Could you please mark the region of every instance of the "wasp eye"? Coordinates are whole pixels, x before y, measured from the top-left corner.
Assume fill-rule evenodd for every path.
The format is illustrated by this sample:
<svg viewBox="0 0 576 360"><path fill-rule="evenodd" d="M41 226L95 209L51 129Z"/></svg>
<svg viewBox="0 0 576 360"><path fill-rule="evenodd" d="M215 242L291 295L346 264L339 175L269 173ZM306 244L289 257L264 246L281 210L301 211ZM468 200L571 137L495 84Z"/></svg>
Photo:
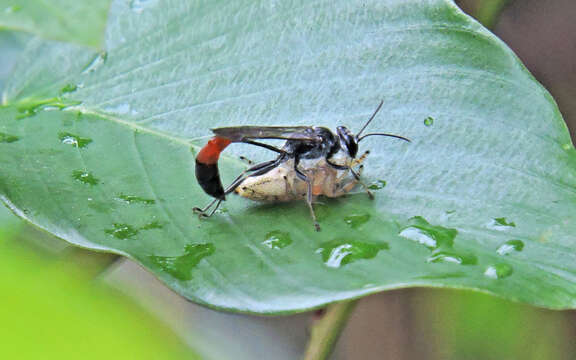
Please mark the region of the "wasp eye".
<svg viewBox="0 0 576 360"><path fill-rule="evenodd" d="M352 158L356 157L358 150L358 145L356 139L353 135L349 129L344 126L340 126L337 128L337 132L342 144L345 146L345 149Z"/></svg>

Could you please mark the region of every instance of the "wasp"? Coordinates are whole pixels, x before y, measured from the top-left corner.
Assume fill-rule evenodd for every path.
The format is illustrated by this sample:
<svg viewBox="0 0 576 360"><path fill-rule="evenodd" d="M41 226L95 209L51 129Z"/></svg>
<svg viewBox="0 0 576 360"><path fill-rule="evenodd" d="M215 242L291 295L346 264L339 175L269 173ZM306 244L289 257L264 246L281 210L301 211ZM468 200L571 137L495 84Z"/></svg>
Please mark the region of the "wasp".
<svg viewBox="0 0 576 360"><path fill-rule="evenodd" d="M371 136L387 136L410 142L407 137L386 133L374 133L362 134L381 109L383 101L355 136L346 126L338 126L335 133L324 127L302 126L283 126L277 127L253 126L226 127L211 129L215 136L199 151L196 157L196 178L203 191L214 198L205 208L194 208L194 212L203 217L210 217L231 192L249 199L262 202L283 202L304 199L308 206L316 232L320 230L313 207L313 203L317 196L339 197L348 193L359 183L372 200L374 196L360 178L363 167L363 163L370 151L366 151L358 158L359 143L364 139ZM275 159L254 165L245 170L225 189L222 184L217 163L221 152L232 143L245 143L265 148L278 154ZM281 148L257 141L261 139L281 139L286 141Z"/></svg>

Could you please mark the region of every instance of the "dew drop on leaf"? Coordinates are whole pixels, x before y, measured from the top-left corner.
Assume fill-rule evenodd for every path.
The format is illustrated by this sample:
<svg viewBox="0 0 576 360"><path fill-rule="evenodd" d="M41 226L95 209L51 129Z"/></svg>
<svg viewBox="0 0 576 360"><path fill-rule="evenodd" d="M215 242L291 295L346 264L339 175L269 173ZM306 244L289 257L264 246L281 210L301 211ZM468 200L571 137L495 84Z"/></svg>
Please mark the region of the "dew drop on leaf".
<svg viewBox="0 0 576 360"><path fill-rule="evenodd" d="M141 203L141 204L150 205L155 204L156 201L154 199L150 199L137 196L133 195L119 194L115 199L115 200L122 201L128 204Z"/></svg>
<svg viewBox="0 0 576 360"><path fill-rule="evenodd" d="M373 243L344 239L335 239L335 240L323 243L315 252L321 254L323 260L326 266L334 268L338 268L344 265L363 259L373 259L382 250L389 249L388 243Z"/></svg>
<svg viewBox="0 0 576 360"><path fill-rule="evenodd" d="M496 251L499 255L507 255L514 252L519 252L523 250L524 246L524 242L520 240L509 240L500 245Z"/></svg>
<svg viewBox="0 0 576 360"><path fill-rule="evenodd" d="M146 224L139 229L143 230L160 229L162 229L164 226L160 222L156 220Z"/></svg>
<svg viewBox="0 0 576 360"><path fill-rule="evenodd" d="M78 86L74 84L67 84L59 90L61 95L74 92L78 89Z"/></svg>
<svg viewBox="0 0 576 360"><path fill-rule="evenodd" d="M37 112L36 109L31 109L25 108L27 109L20 109L18 110L19 114L16 117L17 120L19 120L34 116L35 116Z"/></svg>
<svg viewBox="0 0 576 360"><path fill-rule="evenodd" d="M210 243L204 244L192 244L186 245L184 254L180 256L150 256L148 257L152 263L160 267L169 274L173 276L174 278L185 281L192 279L192 271L199 263L203 259L208 256L212 255L215 251L214 245Z"/></svg>
<svg viewBox="0 0 576 360"><path fill-rule="evenodd" d="M85 147L92 142L92 139L88 138L81 137L77 135L66 132L59 132L58 136L60 140L63 144L71 145L78 148L83 148Z"/></svg>
<svg viewBox="0 0 576 360"><path fill-rule="evenodd" d="M378 190L383 189L386 185L387 184L386 181L382 180L379 180L375 182L368 186L368 189L373 190Z"/></svg>
<svg viewBox="0 0 576 360"><path fill-rule="evenodd" d="M109 229L105 230L106 233L112 235L117 238L120 239L127 239L132 237L138 234L138 230L132 226L127 224L118 223L114 223L112 229Z"/></svg>
<svg viewBox="0 0 576 360"><path fill-rule="evenodd" d="M266 233L266 239L261 243L271 249L281 249L286 247L292 243L292 240L289 233L277 230Z"/></svg>
<svg viewBox="0 0 576 360"><path fill-rule="evenodd" d="M367 214L355 214L349 215L345 217L344 218L345 223L351 227L351 228L356 229L370 220L370 214L366 213Z"/></svg>
<svg viewBox="0 0 576 360"><path fill-rule="evenodd" d="M445 248L450 248L453 246L454 240L458 232L456 229L447 228L430 224L423 217L417 216L409 219L409 225L405 227L400 231L399 236L415 241L425 246L430 249L434 249L442 247Z"/></svg>
<svg viewBox="0 0 576 360"><path fill-rule="evenodd" d="M513 222L509 221L504 217L499 217L501 218L495 218L490 221L487 225L488 228L499 231L503 231L511 229L511 228L516 226L517 225Z"/></svg>
<svg viewBox="0 0 576 360"><path fill-rule="evenodd" d="M13 135L8 134L0 132L0 143L12 143L17 141L21 138L20 137Z"/></svg>
<svg viewBox="0 0 576 360"><path fill-rule="evenodd" d="M76 170L72 172L72 177L77 180L83 183L91 185L97 185L100 181L91 173L86 171L80 170Z"/></svg>
<svg viewBox="0 0 576 360"><path fill-rule="evenodd" d="M500 264L496 264L488 266L485 271L484 274L486 277L494 279L499 279L504 278L509 276L513 273L513 269L510 265L502 263L498 263Z"/></svg>
<svg viewBox="0 0 576 360"><path fill-rule="evenodd" d="M454 263L462 265L474 265L477 263L477 259L475 255L459 253L455 251L435 251L427 258L427 262L432 263Z"/></svg>

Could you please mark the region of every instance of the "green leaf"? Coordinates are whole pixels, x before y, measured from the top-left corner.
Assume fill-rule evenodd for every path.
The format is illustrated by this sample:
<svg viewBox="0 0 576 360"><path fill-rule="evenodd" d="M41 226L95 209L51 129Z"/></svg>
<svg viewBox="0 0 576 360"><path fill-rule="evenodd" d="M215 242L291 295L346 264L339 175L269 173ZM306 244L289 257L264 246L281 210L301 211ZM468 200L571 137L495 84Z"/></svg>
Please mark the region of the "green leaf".
<svg viewBox="0 0 576 360"><path fill-rule="evenodd" d="M110 0L77 1L73 0L26 0L22 1L14 0L0 0L0 29L5 29L29 32L44 38L74 43L100 49L104 41L104 32ZM140 2L146 0L133 0L132 2Z"/></svg>
<svg viewBox="0 0 576 360"><path fill-rule="evenodd" d="M21 359L61 359L74 358L83 353L90 359L120 358L157 359L159 353L163 359L199 359L198 355L188 349L162 324L117 292L96 285L81 271L85 269L62 262L47 261L31 251L25 251L7 242L0 235L0 289L2 296L0 335L4 343L0 350L0 356L4 359L16 358ZM32 347L30 339L35 339Z"/></svg>
<svg viewBox="0 0 576 360"><path fill-rule="evenodd" d="M576 227L576 154L556 104L503 43L448 1L373 0L369 1L201 2L147 1L137 13L124 0L112 3L106 53L96 53L70 45L36 41L30 44L4 94L0 131L19 140L0 144L0 193L4 202L21 216L65 240L83 247L114 252L132 257L188 299L217 308L256 313L276 313L300 311L393 288L427 286L473 289L553 309L576 307L576 256L574 251ZM412 143L372 136L362 142L360 151L370 150L363 177L376 196L372 202L360 188L347 197L323 200L314 206L323 230L315 233L305 202L260 204L231 195L214 217L200 221L190 210L210 201L194 180L194 157L213 127L247 125L345 125L357 132L382 100L385 104L369 129L407 136ZM252 146L232 145L219 164L226 184L246 167L236 158L242 154L256 160L272 159L275 154Z"/></svg>

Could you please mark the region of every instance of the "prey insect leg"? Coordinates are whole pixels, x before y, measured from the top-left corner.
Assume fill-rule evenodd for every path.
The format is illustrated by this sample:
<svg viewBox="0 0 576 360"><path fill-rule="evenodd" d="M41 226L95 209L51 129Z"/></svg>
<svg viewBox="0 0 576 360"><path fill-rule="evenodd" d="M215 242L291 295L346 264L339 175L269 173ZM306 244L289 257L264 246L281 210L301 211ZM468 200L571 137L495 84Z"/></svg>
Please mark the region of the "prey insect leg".
<svg viewBox="0 0 576 360"><path fill-rule="evenodd" d="M374 200L374 195L369 189L367 185L361 180L360 173L361 170L358 171L354 170L352 166L340 165L333 163L326 159L327 164L334 168L338 170L349 170L352 175L356 181L360 184L369 197L370 199ZM356 160L354 160L354 164L361 164L369 153L367 150L363 155ZM360 169L362 169L364 165L360 165Z"/></svg>
<svg viewBox="0 0 576 360"><path fill-rule="evenodd" d="M370 191L368 186L362 181L360 177L360 173L355 171L354 169L350 168L350 171L353 175L357 182L358 183L359 183L372 201L374 198L374 196L372 192ZM364 167L361 165L360 169L362 169Z"/></svg>
<svg viewBox="0 0 576 360"><path fill-rule="evenodd" d="M306 202L309 208L313 222L316 232L321 230L319 223L317 221L315 213L313 208L312 199L313 194L312 189L312 180L298 169L298 163L300 159L296 158L294 164L294 169L298 178L307 183L307 193Z"/></svg>
<svg viewBox="0 0 576 360"><path fill-rule="evenodd" d="M358 182L363 188L368 195L370 199L374 200L374 196L373 194L369 189L369 188L361 179L361 173L363 169L363 167L362 163L366 158L369 155L370 151L366 150L358 159L354 161L354 164L358 165L359 163L359 170L356 172L354 169L350 168L351 172L355 178Z"/></svg>

